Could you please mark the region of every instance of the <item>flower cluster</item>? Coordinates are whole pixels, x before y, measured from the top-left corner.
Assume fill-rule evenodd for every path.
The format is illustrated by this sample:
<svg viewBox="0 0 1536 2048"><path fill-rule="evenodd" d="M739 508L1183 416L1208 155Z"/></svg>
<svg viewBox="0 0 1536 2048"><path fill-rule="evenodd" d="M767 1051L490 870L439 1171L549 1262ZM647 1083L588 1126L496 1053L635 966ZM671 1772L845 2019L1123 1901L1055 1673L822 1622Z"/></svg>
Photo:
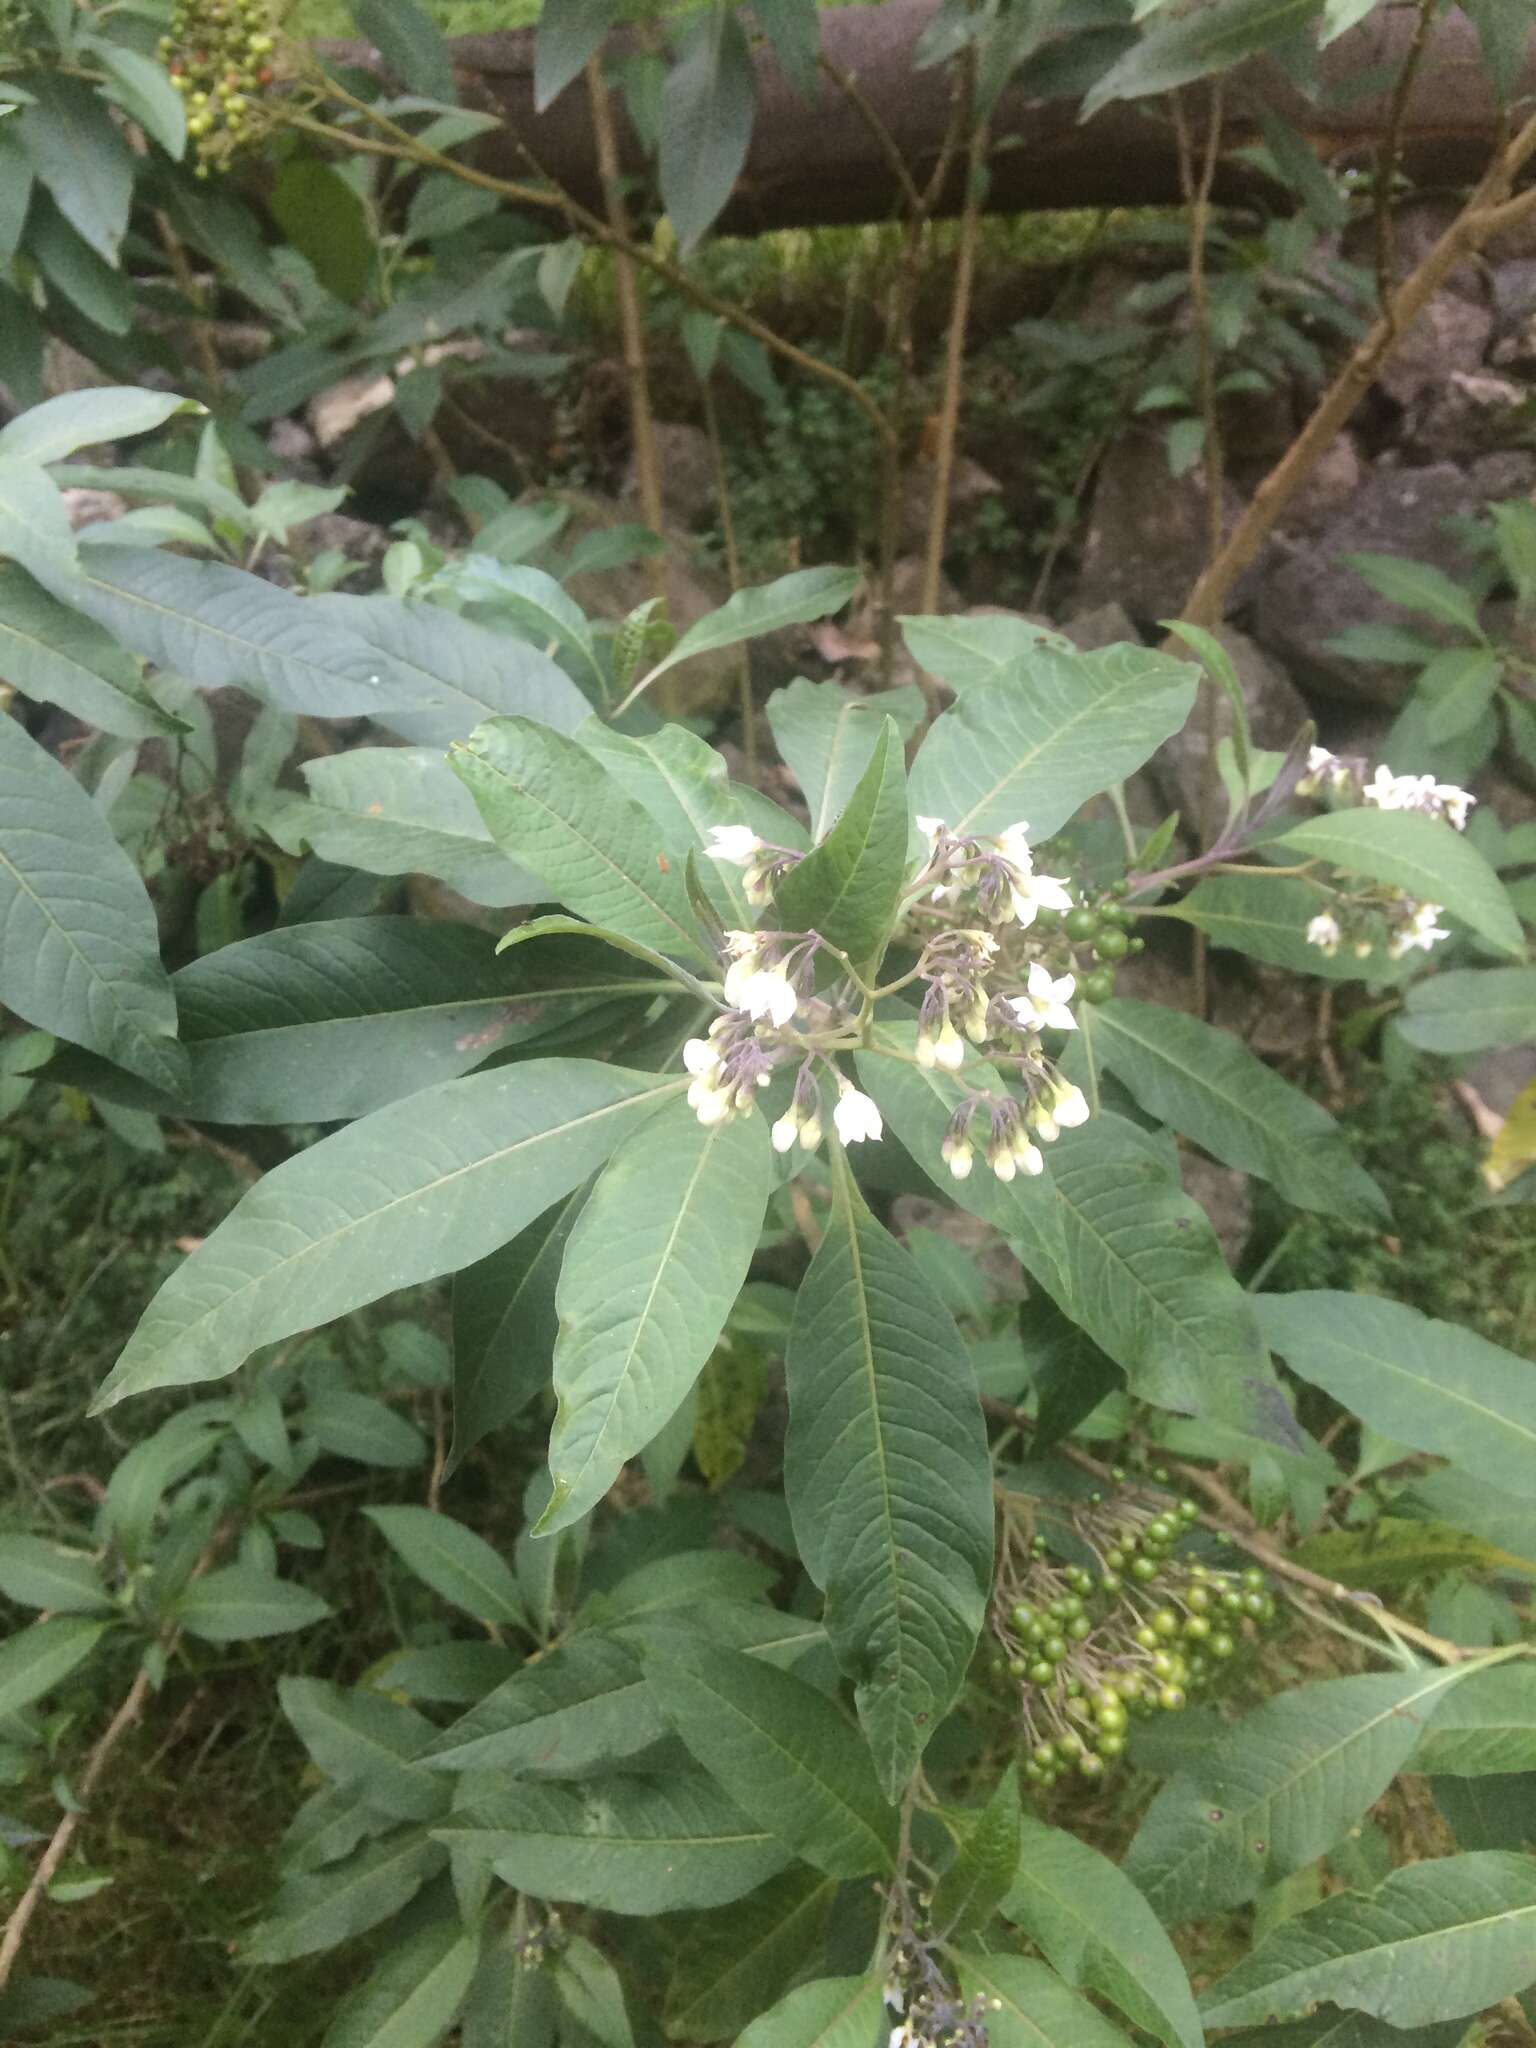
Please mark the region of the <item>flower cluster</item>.
<svg viewBox="0 0 1536 2048"><path fill-rule="evenodd" d="M743 888L748 902L755 908L765 907L770 901L777 882L802 856L793 850L765 842L751 827L744 825L719 825L710 828L710 844L704 849L710 858L741 868L743 872Z"/></svg>
<svg viewBox="0 0 1536 2048"><path fill-rule="evenodd" d="M1329 958L1347 946L1356 958L1367 959L1379 942L1384 924L1389 957L1400 960L1417 949L1427 952L1451 933L1438 923L1444 906L1419 900L1395 888L1359 886L1346 895L1339 891L1333 908L1315 915L1306 929L1307 941ZM1444 821L1457 830L1464 830L1475 798L1457 786L1438 782L1433 775L1397 775L1383 763L1368 777L1364 759L1338 756L1316 745L1310 750L1306 774L1295 787L1302 796L1331 795L1362 806L1415 813Z"/></svg>
<svg viewBox="0 0 1536 2048"><path fill-rule="evenodd" d="M242 139L258 104L257 96L274 83L275 20L269 0L174 0L170 33L159 41L159 54L169 70L172 85L185 99L188 134L198 150L197 174L207 176L210 163L221 158Z"/></svg>
<svg viewBox="0 0 1536 2048"><path fill-rule="evenodd" d="M1008 1522L991 1611L994 1674L1017 1681L1025 1778L1046 1790L1066 1771L1092 1781L1125 1754L1131 1717L1177 1711L1233 1657L1243 1639L1274 1621L1278 1610L1261 1571L1228 1572L1173 1557L1174 1547L1200 1511L1193 1499L1174 1502L1150 1493L1128 1492L1107 1503L1098 1495L1071 1517L1072 1549L1096 1568L1051 1558L1044 1537L1025 1537Z"/></svg>
<svg viewBox="0 0 1536 2048"><path fill-rule="evenodd" d="M884 2003L897 2022L889 2031L887 2048L987 2048L989 2036L985 2021L988 2010L998 2010L998 2001L978 1997L968 2000L958 1996L937 1961L929 1931L916 1925L908 1915L887 1964L888 1973L883 1993Z"/></svg>

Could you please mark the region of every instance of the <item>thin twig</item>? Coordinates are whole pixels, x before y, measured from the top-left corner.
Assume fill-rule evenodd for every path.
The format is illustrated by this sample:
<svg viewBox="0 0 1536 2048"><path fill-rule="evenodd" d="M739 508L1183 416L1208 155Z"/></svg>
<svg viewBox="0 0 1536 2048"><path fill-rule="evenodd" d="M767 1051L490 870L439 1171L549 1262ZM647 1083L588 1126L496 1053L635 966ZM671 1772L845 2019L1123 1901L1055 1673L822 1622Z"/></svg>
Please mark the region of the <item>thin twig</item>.
<svg viewBox="0 0 1536 2048"><path fill-rule="evenodd" d="M870 133L901 193L904 204L911 213L919 214L924 211L924 199L910 173L904 155L887 125L859 85L855 74L840 67L823 50L818 58L820 68L852 106Z"/></svg>
<svg viewBox="0 0 1536 2048"><path fill-rule="evenodd" d="M741 563L717 407L710 375L703 375L698 379L707 441L709 446L728 580L733 596L742 586ZM758 764L758 738L756 705L753 693L751 663L748 650L744 645L737 654L738 702L746 781L755 782Z"/></svg>
<svg viewBox="0 0 1536 2048"><path fill-rule="evenodd" d="M1378 300L1383 312L1390 315L1396 267L1392 202L1401 145L1401 134L1409 99L1426 46L1432 20L1439 7L1439 0L1419 0L1418 12L1407 51L1390 100L1384 138L1377 152L1374 203L1375 258Z"/></svg>
<svg viewBox="0 0 1536 2048"><path fill-rule="evenodd" d="M972 295L989 132L986 120L974 125L969 146L965 202L960 225L933 470L923 578L918 609L930 614L938 608ZM939 709L937 688L933 680L921 671L929 722Z"/></svg>

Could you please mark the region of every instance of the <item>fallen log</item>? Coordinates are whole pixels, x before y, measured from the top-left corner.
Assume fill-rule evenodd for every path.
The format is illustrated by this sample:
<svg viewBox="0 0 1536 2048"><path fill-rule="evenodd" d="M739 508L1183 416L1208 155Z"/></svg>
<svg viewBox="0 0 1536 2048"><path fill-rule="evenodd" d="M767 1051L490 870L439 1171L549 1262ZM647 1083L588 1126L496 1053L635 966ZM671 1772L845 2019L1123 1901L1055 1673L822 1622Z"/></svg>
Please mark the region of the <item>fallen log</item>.
<svg viewBox="0 0 1536 2048"><path fill-rule="evenodd" d="M1180 196L1177 149L1164 106L1157 100L1111 103L1085 124L1078 119L1082 91L1124 44L1124 31L1103 29L1046 47L1003 95L994 118L986 207L996 212L1177 203ZM900 212L900 198L890 167L867 121L828 75L811 102L797 96L764 46L756 54L760 103L746 166L718 227L747 236L774 229L884 220ZM1380 11L1320 54L1318 94L1309 101L1272 59L1250 59L1228 76L1226 131L1234 144L1260 139L1259 108L1283 114L1334 165L1367 164L1387 129L1393 84L1405 56L1416 9ZM501 124L478 144L474 159L484 170L526 181L531 156L559 186L592 210L601 211L600 171L585 90L579 80L540 115L533 106L533 30L456 37L450 44L464 102L497 113ZM834 67L853 76L919 185L933 168L949 116L953 74L944 66L914 71L912 54L939 0L886 0L884 5L830 9L822 15L823 53ZM1469 21L1457 11L1435 26L1403 115L1399 162L1409 177L1426 186L1463 186L1481 173L1499 139L1502 118ZM1234 200L1256 189L1252 167L1230 161L1222 166L1215 197ZM378 68L379 53L355 43L320 45L324 62ZM623 170L643 175L645 155L626 121L620 139ZM1536 93L1536 35L1532 31L1521 91ZM963 196L958 168L937 211L957 211ZM1069 67L1077 89L1049 98L1065 81Z"/></svg>

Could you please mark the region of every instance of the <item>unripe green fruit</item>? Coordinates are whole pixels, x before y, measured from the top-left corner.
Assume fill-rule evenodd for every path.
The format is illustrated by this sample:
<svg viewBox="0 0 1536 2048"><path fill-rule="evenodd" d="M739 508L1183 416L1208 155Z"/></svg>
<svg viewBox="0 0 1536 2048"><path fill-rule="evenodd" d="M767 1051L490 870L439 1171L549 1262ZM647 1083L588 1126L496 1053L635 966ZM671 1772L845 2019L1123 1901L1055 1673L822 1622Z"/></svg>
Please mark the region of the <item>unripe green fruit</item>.
<svg viewBox="0 0 1536 2048"><path fill-rule="evenodd" d="M1211 1602L1211 1594L1205 1586L1198 1584L1190 1586L1186 1594L1186 1605L1195 1613L1202 1613L1209 1609Z"/></svg>
<svg viewBox="0 0 1536 2048"><path fill-rule="evenodd" d="M1041 1645L1041 1656L1054 1664L1064 1659L1068 1653L1068 1645L1064 1635L1049 1635Z"/></svg>
<svg viewBox="0 0 1536 2048"><path fill-rule="evenodd" d="M1099 1755L1107 1761L1113 1761L1124 1755L1127 1745L1125 1736L1117 1731L1102 1735L1099 1745Z"/></svg>
<svg viewBox="0 0 1536 2048"><path fill-rule="evenodd" d="M1256 1619L1264 1618L1266 1606L1266 1596L1256 1592L1248 1592L1243 1597L1243 1605L1246 1613Z"/></svg>
<svg viewBox="0 0 1536 2048"><path fill-rule="evenodd" d="M1199 1640L1209 1637L1211 1630L1210 1620L1204 1615L1199 1613L1192 1613L1183 1624L1183 1634L1188 1639Z"/></svg>
<svg viewBox="0 0 1536 2048"><path fill-rule="evenodd" d="M1042 1742L1036 1746L1032 1754L1034 1763L1042 1770L1053 1768L1057 1761L1057 1752L1050 1742Z"/></svg>
<svg viewBox="0 0 1536 2048"><path fill-rule="evenodd" d="M1042 1659L1029 1664L1026 1676L1032 1684L1043 1687L1051 1684L1055 1676L1054 1665Z"/></svg>
<svg viewBox="0 0 1536 2048"><path fill-rule="evenodd" d="M1244 1569L1241 1574L1241 1584L1246 1591L1262 1592L1268 1587L1265 1573L1259 1568L1251 1566Z"/></svg>
<svg viewBox="0 0 1536 2048"><path fill-rule="evenodd" d="M1160 1650L1152 1655L1151 1664L1154 1675L1160 1680L1172 1680L1177 1669L1175 1660L1168 1652Z"/></svg>
<svg viewBox="0 0 1536 2048"><path fill-rule="evenodd" d="M1100 960L1119 960L1126 956L1130 948L1130 940L1124 932L1110 926L1100 932L1095 941L1095 953Z"/></svg>
<svg viewBox="0 0 1536 2048"><path fill-rule="evenodd" d="M1158 1577L1158 1564L1152 1559L1145 1556L1138 1556L1132 1559L1130 1566L1131 1577L1140 1582L1147 1583Z"/></svg>
<svg viewBox="0 0 1536 2048"><path fill-rule="evenodd" d="M1063 927L1067 936L1075 941L1087 941L1099 933L1101 920L1097 911L1086 906L1079 906L1066 914L1063 921Z"/></svg>
<svg viewBox="0 0 1536 2048"><path fill-rule="evenodd" d="M1080 1774L1086 1778L1095 1779L1103 1775L1105 1767L1102 1757L1093 1751L1087 1751L1079 1757L1077 1767Z"/></svg>
<svg viewBox="0 0 1536 2048"><path fill-rule="evenodd" d="M1096 969L1084 977L1080 985L1081 994L1090 1003L1099 1003L1110 999L1114 993L1114 978L1112 973L1104 969Z"/></svg>
<svg viewBox="0 0 1536 2048"><path fill-rule="evenodd" d="M1070 1640L1075 1642L1084 1640L1092 1633L1093 1625L1092 1621L1085 1613L1072 1616L1065 1626L1065 1633Z"/></svg>
<svg viewBox="0 0 1536 2048"><path fill-rule="evenodd" d="M1148 1625L1144 1624L1135 1629L1134 1640L1140 1648L1151 1651L1156 1650L1158 1645L1158 1638L1155 1631Z"/></svg>
<svg viewBox="0 0 1536 2048"><path fill-rule="evenodd" d="M1010 1618L1017 1629L1026 1629L1036 1619L1035 1610L1026 1603L1021 1602L1014 1605L1010 1611Z"/></svg>
<svg viewBox="0 0 1536 2048"><path fill-rule="evenodd" d="M1233 1637L1224 1631L1219 1631L1211 1636L1208 1646L1211 1655L1218 1659L1225 1660L1234 1654L1236 1645Z"/></svg>
<svg viewBox="0 0 1536 2048"><path fill-rule="evenodd" d="M1180 1626L1179 1618L1175 1610L1165 1607L1156 1611L1152 1618L1152 1627L1157 1635L1165 1639L1177 1635Z"/></svg>
<svg viewBox="0 0 1536 2048"><path fill-rule="evenodd" d="M1028 1669L1027 1661L1020 1657L1015 1657L1008 1660L1007 1667L1008 1672L1016 1679L1022 1679L1027 1675Z"/></svg>
<svg viewBox="0 0 1536 2048"><path fill-rule="evenodd" d="M1158 1704L1166 1712L1180 1711L1186 1704L1186 1696L1182 1688L1174 1684L1166 1684L1158 1692Z"/></svg>

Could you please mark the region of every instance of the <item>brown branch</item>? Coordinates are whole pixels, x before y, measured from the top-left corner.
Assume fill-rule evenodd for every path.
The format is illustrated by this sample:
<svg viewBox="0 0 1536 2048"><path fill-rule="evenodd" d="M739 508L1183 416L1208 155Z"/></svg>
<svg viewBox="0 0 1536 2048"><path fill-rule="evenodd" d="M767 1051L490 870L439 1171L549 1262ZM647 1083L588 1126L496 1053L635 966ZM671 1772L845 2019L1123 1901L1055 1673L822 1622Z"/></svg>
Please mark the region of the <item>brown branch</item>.
<svg viewBox="0 0 1536 2048"><path fill-rule="evenodd" d="M918 609L931 614L938 606L954 459L960 412L962 382L980 223L980 206L989 133L985 119L974 126L969 147L966 202L961 221L946 347L943 385L933 466L933 491L929 512L924 570ZM939 707L937 690L933 680L920 670L930 722Z"/></svg>
<svg viewBox="0 0 1536 2048"><path fill-rule="evenodd" d="M1399 71L1389 104L1385 134L1376 159L1375 191L1373 197L1376 275L1378 300L1384 313L1390 308L1396 267L1394 242L1393 193L1401 151L1402 131L1410 96L1426 48L1432 19L1438 10L1439 0L1421 0L1404 61Z"/></svg>
<svg viewBox="0 0 1536 2048"><path fill-rule="evenodd" d="M849 102L869 132L901 192L904 204L912 214L921 214L924 210L924 200L907 166L906 161L893 135L857 82L856 76L838 65L822 51L818 59L820 68Z"/></svg>
<svg viewBox="0 0 1536 2048"><path fill-rule="evenodd" d="M1489 238L1536 215L1536 188L1511 199L1513 183L1536 149L1536 119L1529 120L1489 168L1457 218L1394 293L1388 309L1364 337L1319 402L1297 439L1265 478L1215 559L1202 571L1180 613L1183 620L1209 628L1219 625L1228 595L1299 488L1305 483L1376 377L1389 352L1465 254Z"/></svg>

